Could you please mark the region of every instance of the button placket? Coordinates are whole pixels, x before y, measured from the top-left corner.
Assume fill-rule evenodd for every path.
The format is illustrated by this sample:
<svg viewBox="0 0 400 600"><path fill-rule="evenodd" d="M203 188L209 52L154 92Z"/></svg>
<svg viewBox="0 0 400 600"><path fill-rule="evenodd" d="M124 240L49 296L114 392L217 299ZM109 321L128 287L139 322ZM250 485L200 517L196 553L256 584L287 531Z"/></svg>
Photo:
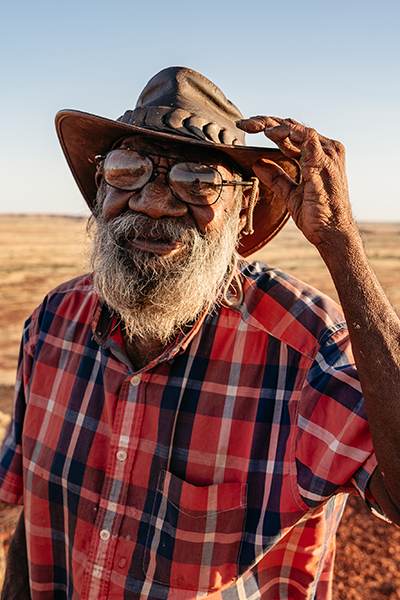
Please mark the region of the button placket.
<svg viewBox="0 0 400 600"><path fill-rule="evenodd" d="M139 439L144 410L144 389L138 387L142 377L138 375L126 380L121 390L115 418L108 462L112 478L112 485L106 488L100 500L98 514L95 525L97 532L92 539L93 548L97 547L90 562L102 575L102 585L108 587L110 574L104 570L104 566L113 560L118 541L118 534L123 518L124 510L119 511L116 506L125 507L126 495L128 491L128 484L133 463L135 457ZM97 589L93 579L94 575L92 571L92 576L88 578L88 585ZM129 401L126 394L127 385L129 390ZM96 544L95 539L99 540L99 536L102 541Z"/></svg>

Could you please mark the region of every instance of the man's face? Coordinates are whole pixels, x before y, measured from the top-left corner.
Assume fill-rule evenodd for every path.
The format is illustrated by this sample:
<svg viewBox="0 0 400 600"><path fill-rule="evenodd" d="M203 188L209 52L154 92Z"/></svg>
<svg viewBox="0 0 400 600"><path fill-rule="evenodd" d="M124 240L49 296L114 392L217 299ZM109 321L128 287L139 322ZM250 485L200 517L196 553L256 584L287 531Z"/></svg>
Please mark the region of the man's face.
<svg viewBox="0 0 400 600"><path fill-rule="evenodd" d="M196 151L179 155L178 148L151 145L143 138L126 138L121 147L167 156L167 158L152 156L158 175L137 192L117 190L103 181L99 190L96 214L96 230L92 252L92 262L95 288L99 296L122 318L127 336L131 341L136 337L157 338L165 343L170 341L181 329L196 319L209 303L214 303L233 258L238 238L239 217L242 205L242 193L233 186L225 186L218 201L210 206L193 206L178 200L171 192L166 177L167 167L178 159L206 162L204 153ZM221 161L218 167L224 179L232 179L232 172ZM217 165L213 157L212 164Z"/></svg>
<svg viewBox="0 0 400 600"><path fill-rule="evenodd" d="M180 159L206 164L212 161L213 166L217 167L224 180L232 180L233 174L227 163L218 153L214 156L206 153L204 149L192 148L186 148L182 151L182 146L149 142L147 136L133 136L125 139L119 147L133 149L151 155L157 176L137 192L129 192L114 188L106 184L102 215L105 223L128 211L144 214L153 219L173 218L189 227L196 226L202 234L212 237L218 236L226 219L227 213L231 211L235 203L236 191L235 186L224 186L220 197L216 203L210 206L195 206L182 202L172 194L167 181L168 168ZM169 255L180 252L180 247L178 243L171 245L159 243L150 243L146 240L134 240L135 247L140 250L152 252L161 255Z"/></svg>

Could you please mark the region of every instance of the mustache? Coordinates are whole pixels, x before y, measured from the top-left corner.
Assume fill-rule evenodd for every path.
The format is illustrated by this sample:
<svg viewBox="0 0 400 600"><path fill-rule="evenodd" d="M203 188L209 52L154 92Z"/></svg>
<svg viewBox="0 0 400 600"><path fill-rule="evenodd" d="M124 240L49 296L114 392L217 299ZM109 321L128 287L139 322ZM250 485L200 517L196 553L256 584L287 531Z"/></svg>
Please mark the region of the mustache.
<svg viewBox="0 0 400 600"><path fill-rule="evenodd" d="M225 284L228 268L234 256L237 239L237 224L240 206L224 220L219 236L203 233L189 214L179 217L163 217L155 220L144 213L127 211L105 223L100 212L93 223L94 230L91 260L96 293L121 318L129 339L153 337L165 343L170 342L178 332L195 320L207 306L209 310L220 302L221 296L220 291ZM169 240L184 245L184 250L171 258L135 249L131 244L133 236L140 238Z"/></svg>
<svg viewBox="0 0 400 600"><path fill-rule="evenodd" d="M203 237L200 231L192 224L187 224L181 223L172 218L153 219L145 214L129 212L115 218L106 225L108 235L117 246L124 247L126 242L133 239L162 240L168 242L177 242L190 243L194 233Z"/></svg>

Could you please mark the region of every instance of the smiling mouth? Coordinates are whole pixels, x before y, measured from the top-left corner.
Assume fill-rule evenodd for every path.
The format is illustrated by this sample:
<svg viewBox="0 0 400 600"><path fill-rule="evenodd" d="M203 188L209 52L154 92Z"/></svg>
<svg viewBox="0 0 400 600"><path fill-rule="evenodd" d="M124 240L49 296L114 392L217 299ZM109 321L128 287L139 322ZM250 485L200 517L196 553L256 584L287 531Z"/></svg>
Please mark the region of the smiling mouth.
<svg viewBox="0 0 400 600"><path fill-rule="evenodd" d="M127 241L128 246L142 251L156 254L162 256L172 255L178 252L182 249L184 245L182 241L174 241L157 238L158 239L145 238L129 237Z"/></svg>

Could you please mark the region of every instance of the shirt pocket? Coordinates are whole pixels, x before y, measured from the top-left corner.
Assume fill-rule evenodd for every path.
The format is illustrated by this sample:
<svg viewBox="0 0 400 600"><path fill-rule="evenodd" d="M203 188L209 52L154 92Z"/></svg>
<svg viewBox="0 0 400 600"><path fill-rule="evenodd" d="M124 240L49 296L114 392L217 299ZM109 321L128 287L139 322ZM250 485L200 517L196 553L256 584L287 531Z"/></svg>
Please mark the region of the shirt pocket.
<svg viewBox="0 0 400 600"><path fill-rule="evenodd" d="M148 579L155 582L177 588L206 591L216 591L234 582L237 578L246 507L247 483L226 483L203 487L198 487L185 482L168 472L160 471L144 556L144 570Z"/></svg>

